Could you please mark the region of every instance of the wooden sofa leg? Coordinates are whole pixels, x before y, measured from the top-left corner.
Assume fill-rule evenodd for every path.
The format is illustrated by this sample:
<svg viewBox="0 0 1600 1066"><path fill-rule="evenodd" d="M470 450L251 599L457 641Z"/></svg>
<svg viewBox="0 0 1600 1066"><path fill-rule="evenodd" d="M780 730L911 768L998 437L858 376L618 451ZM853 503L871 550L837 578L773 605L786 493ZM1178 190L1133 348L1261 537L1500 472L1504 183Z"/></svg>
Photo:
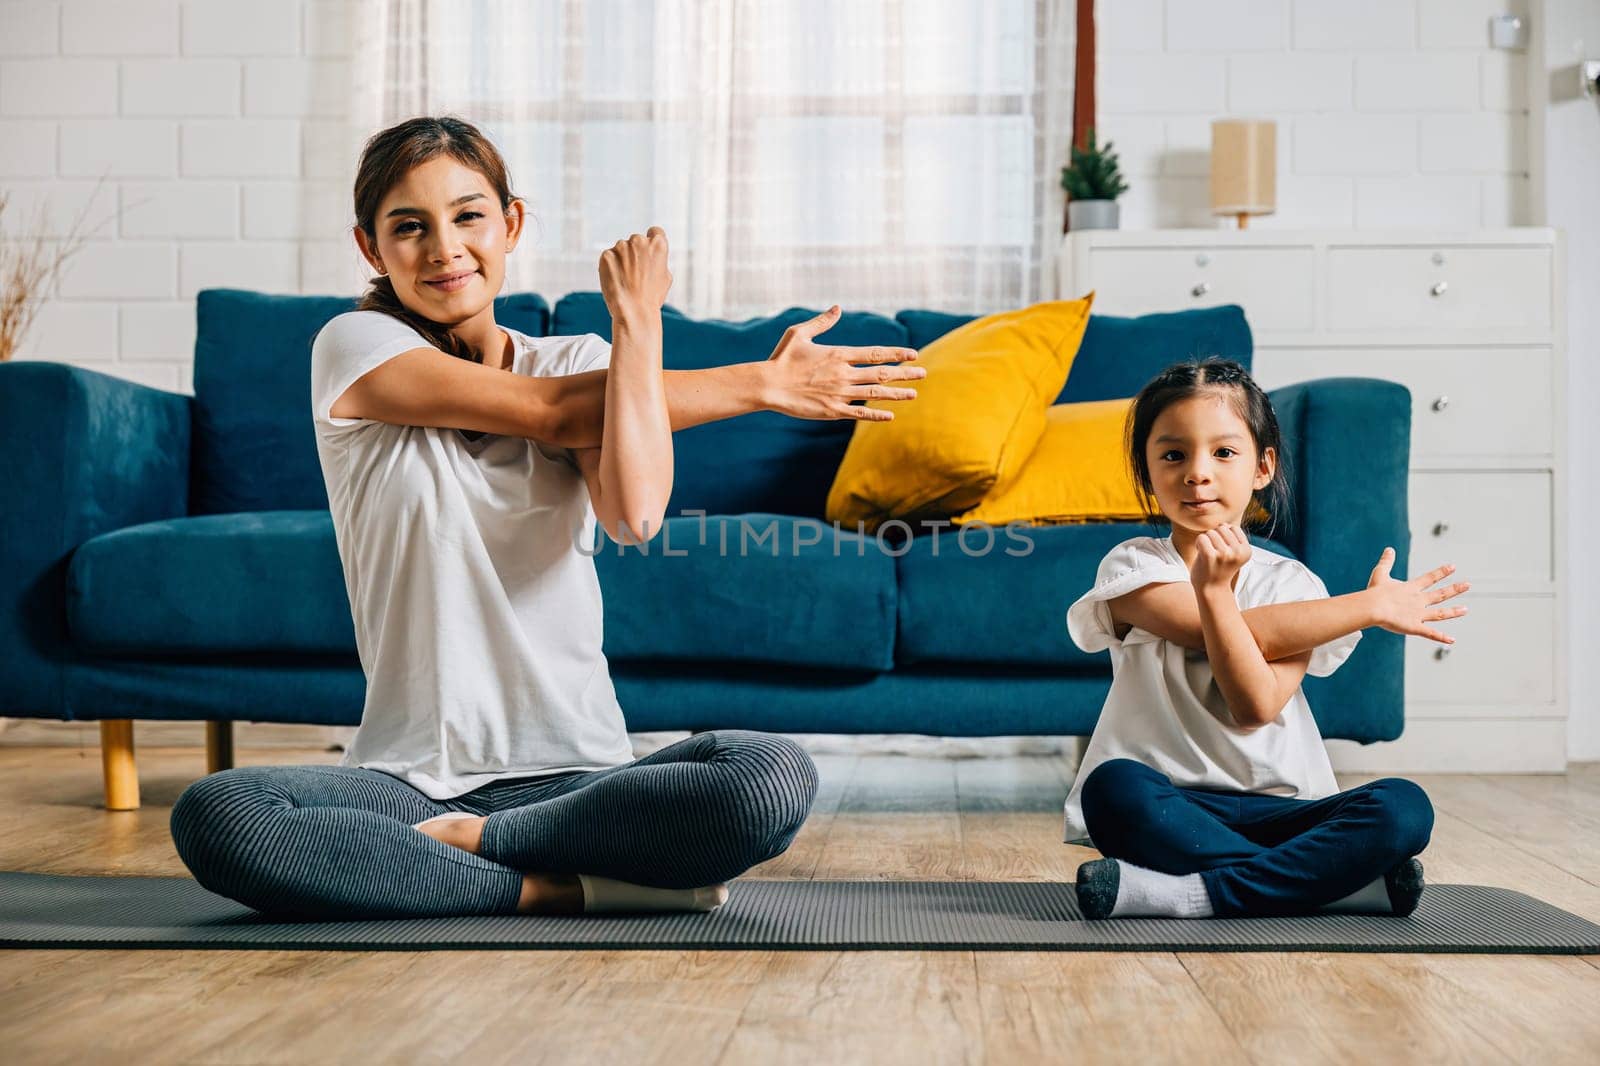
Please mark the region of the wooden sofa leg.
<svg viewBox="0 0 1600 1066"><path fill-rule="evenodd" d="M139 783L135 758L133 720L101 720L100 727L105 797L105 805L107 810L134 810L140 807Z"/></svg>
<svg viewBox="0 0 1600 1066"><path fill-rule="evenodd" d="M232 768L234 764L232 721L206 721L207 774Z"/></svg>

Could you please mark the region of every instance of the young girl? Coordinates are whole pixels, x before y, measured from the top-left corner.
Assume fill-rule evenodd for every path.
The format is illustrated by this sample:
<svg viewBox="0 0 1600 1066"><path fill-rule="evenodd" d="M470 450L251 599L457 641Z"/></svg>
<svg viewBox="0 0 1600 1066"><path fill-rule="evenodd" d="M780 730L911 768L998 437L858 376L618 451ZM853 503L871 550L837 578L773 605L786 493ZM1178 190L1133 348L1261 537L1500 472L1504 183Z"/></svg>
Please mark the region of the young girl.
<svg viewBox="0 0 1600 1066"><path fill-rule="evenodd" d="M707 910L726 898L723 882L784 851L805 819L817 788L816 769L802 748L782 737L732 729L702 733L635 760L602 650L602 596L591 552L597 522L616 540L647 540L660 529L673 478L672 431L762 408L814 419L893 417L852 400L914 397L896 384L924 375L909 349L831 347L812 340L837 322L838 308L791 328L771 358L699 371L663 371L661 309L671 281L665 235L655 226L600 255L600 285L614 324L610 346L595 335L534 337L497 325L493 307L525 218L498 151L474 126L456 119L419 117L374 134L356 173L354 241L377 274L359 309L333 318L314 339L311 363L311 412L367 688L360 728L340 766L239 767L196 780L175 803L170 822L177 851L202 885L269 914L317 919L628 910Z"/></svg>
<svg viewBox="0 0 1600 1066"><path fill-rule="evenodd" d="M1113 548L1099 565L1095 586L1069 607L1069 636L1087 652L1112 649L1113 683L1066 803L1066 842L1090 843L1107 857L1080 866L1077 895L1086 918L1149 916L1193 917L1302 914L1319 910L1410 914L1423 891L1419 854L1429 840L1434 815L1425 793L1412 782L1388 777L1340 793L1300 683L1305 673L1327 677L1349 656L1367 625L1453 643L1428 623L1461 616L1467 608L1436 606L1468 589L1467 583L1430 588L1455 570L1450 564L1405 582L1390 578L1394 549L1385 546L1366 589L1331 599L1322 581L1301 562L1250 544L1242 528L1252 502L1263 505L1275 521L1290 505L1279 427L1267 397L1238 362L1213 358L1169 367L1143 388L1129 411L1128 448L1136 483L1155 504L1149 519L1171 524L1170 536L1133 538Z"/></svg>

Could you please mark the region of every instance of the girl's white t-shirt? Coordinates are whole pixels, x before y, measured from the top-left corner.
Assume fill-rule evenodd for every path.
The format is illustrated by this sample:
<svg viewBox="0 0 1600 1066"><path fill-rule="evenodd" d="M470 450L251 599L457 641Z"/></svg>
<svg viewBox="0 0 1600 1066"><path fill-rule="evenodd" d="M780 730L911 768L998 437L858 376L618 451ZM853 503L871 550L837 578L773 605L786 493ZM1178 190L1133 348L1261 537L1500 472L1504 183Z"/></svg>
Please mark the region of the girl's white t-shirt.
<svg viewBox="0 0 1600 1066"><path fill-rule="evenodd" d="M457 796L497 779L612 767L632 760L632 751L604 656L601 592L592 557L596 520L585 480L560 449L515 436L484 435L473 440L457 429L409 426L330 415L332 405L352 383L397 354L432 345L409 325L381 311L341 313L325 325L312 343L311 392L316 439L367 687L361 726L340 763L395 774L435 800ZM506 327L515 349L511 372L533 376L567 375L609 366L610 347L597 335L534 338Z"/></svg>
<svg viewBox="0 0 1600 1066"><path fill-rule="evenodd" d="M1191 581L1189 569L1169 536L1133 538L1114 547L1099 564L1095 586L1073 603L1067 613L1067 629L1074 643L1088 653L1111 649L1113 682L1065 805L1065 842L1089 843L1080 800L1081 786L1097 765L1115 758L1134 759L1166 775L1177 787L1250 792L1305 799L1323 798L1339 791L1327 753L1302 689L1298 687L1278 717L1267 725L1248 732L1235 725L1203 651L1194 651L1133 626L1119 641L1107 601L1149 584ZM1326 586L1307 566L1289 557L1252 545L1252 556L1240 569L1234 589L1239 609L1328 597ZM1359 630L1313 649L1308 674L1327 677L1346 660L1362 636Z"/></svg>

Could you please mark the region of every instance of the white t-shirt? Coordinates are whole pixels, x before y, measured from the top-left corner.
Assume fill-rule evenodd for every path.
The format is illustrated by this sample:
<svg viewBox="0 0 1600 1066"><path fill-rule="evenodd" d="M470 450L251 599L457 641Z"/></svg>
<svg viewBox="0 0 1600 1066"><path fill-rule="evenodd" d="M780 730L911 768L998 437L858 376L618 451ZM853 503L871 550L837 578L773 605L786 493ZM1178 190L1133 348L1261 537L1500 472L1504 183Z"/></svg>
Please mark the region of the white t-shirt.
<svg viewBox="0 0 1600 1066"><path fill-rule="evenodd" d="M1249 733L1235 726L1204 652L1191 650L1133 626L1119 641L1107 601L1149 584L1191 581L1189 569L1169 536L1133 538L1114 547L1099 564L1095 586L1072 604L1067 613L1067 628L1074 643L1089 653L1111 648L1113 682L1065 806L1065 842L1088 842L1080 801L1081 786L1095 767L1109 759L1130 758L1163 773L1178 787L1251 792L1306 799L1322 798L1339 791L1326 751L1302 689L1298 687L1277 719ZM1239 570L1234 592L1240 609L1328 597L1324 583L1301 562L1253 545L1252 557ZM1361 637L1359 630L1313 649L1307 673L1326 677L1347 659Z"/></svg>
<svg viewBox="0 0 1600 1066"><path fill-rule="evenodd" d="M632 761L631 747L604 656L601 592L592 557L596 519L584 478L559 450L521 437L486 435L470 441L460 430L331 417L330 408L351 384L389 358L430 343L404 322L380 311L342 313L323 326L312 345L311 388L315 433L367 687L361 727L340 763L393 773L434 799L452 798L500 778L533 777L571 769L600 769ZM515 349L511 372L533 376L568 375L609 365L610 347L596 335L533 338L507 327Z"/></svg>

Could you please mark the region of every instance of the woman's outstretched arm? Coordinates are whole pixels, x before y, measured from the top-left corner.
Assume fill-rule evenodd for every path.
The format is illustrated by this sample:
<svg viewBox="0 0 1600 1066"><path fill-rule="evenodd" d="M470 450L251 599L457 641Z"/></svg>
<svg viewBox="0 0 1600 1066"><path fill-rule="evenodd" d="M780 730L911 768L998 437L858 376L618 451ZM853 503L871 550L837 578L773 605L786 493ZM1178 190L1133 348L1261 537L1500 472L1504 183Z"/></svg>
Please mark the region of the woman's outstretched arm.
<svg viewBox="0 0 1600 1066"><path fill-rule="evenodd" d="M817 343L815 338L837 323L841 310L836 306L810 320L790 326L768 359L693 371L665 371L663 376L671 427L674 431L755 411L768 410L808 419L892 420L892 411L853 404L855 400L914 400L916 390L897 384L925 378L925 368L905 364L917 359L915 349L886 346L851 347ZM577 449L599 444L603 434L607 369L554 378L535 379L548 391L543 405L561 412L554 428L523 434L550 444Z"/></svg>

